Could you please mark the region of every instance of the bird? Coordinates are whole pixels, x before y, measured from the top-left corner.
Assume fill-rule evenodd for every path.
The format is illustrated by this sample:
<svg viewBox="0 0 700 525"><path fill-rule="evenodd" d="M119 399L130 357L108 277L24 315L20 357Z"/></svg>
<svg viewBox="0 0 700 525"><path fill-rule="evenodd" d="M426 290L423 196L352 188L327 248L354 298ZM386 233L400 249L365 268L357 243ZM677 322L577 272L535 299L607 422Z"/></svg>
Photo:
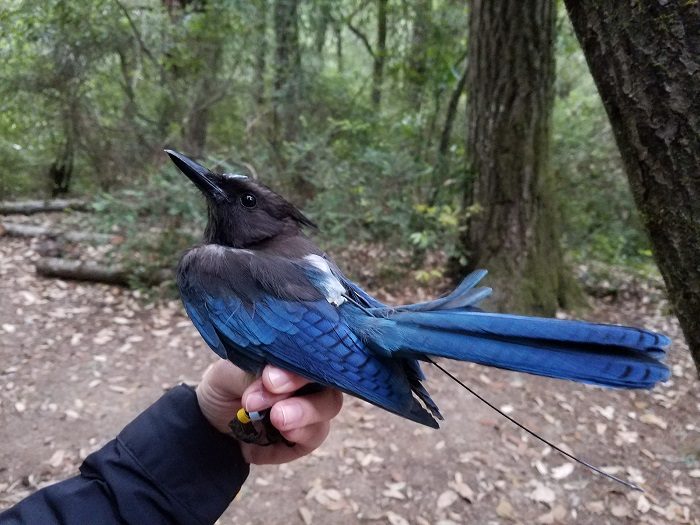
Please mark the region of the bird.
<svg viewBox="0 0 700 525"><path fill-rule="evenodd" d="M645 390L669 378L669 369L663 362L670 340L665 335L640 328L570 320L488 312L478 306L492 291L479 285L487 271L478 269L467 276L453 291L435 300L396 306L384 304L345 276L336 263L307 234L316 225L290 201L255 179L238 173L216 173L175 150L165 150L178 169L202 192L207 204L208 218L202 242L183 253L177 269L177 283L186 312L203 339L215 353L251 374L259 374L267 364L296 373L317 385L338 389L401 417L437 429L443 416L425 386L421 363L435 363L437 358L465 361L508 370L607 387Z"/></svg>

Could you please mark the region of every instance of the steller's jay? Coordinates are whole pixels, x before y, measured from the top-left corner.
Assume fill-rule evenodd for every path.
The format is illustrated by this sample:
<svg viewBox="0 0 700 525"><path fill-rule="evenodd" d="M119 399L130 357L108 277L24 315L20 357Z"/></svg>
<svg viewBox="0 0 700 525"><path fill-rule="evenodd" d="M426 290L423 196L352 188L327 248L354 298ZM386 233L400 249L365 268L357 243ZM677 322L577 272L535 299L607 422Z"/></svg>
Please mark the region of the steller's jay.
<svg viewBox="0 0 700 525"><path fill-rule="evenodd" d="M314 224L288 201L259 182L242 175L214 173L178 152L166 150L174 163L205 195L208 206L208 221L203 242L185 253L178 266L177 281L186 311L204 340L219 356L252 373L259 374L267 363L288 370L321 385L329 386L365 400L392 413L436 429L442 416L424 386L419 361L431 362L435 356L596 385L623 388L650 388L669 377L668 368L661 362L670 339L661 334L631 327L483 312L476 306L492 290L476 286L487 272L473 271L452 293L432 301L401 306L386 306L344 276L335 263L302 232Z"/></svg>

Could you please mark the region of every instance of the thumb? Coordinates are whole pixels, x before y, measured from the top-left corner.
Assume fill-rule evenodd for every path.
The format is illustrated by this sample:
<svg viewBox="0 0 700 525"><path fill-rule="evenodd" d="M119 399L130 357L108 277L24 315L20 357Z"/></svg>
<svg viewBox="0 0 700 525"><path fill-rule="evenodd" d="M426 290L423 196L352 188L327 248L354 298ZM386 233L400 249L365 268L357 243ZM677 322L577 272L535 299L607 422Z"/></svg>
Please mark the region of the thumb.
<svg viewBox="0 0 700 525"><path fill-rule="evenodd" d="M208 368L204 373L201 381L196 390L197 399L200 409L207 420L220 431L225 433L229 431L228 424L235 416L236 412L241 406L241 396L245 389L255 380L255 376L245 372L226 360L219 360Z"/></svg>

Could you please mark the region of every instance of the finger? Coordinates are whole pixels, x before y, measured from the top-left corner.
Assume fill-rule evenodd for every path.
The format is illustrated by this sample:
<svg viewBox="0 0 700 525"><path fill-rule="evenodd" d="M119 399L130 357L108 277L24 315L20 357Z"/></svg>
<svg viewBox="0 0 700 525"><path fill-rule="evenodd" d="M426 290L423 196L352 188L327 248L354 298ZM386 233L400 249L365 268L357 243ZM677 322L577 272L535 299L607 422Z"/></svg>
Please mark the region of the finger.
<svg viewBox="0 0 700 525"><path fill-rule="evenodd" d="M249 412L260 411L269 408L278 402L290 397L293 393L277 394L273 394L266 390L262 384L262 380L258 380L249 387L244 393L242 397L242 406Z"/></svg>
<svg viewBox="0 0 700 525"><path fill-rule="evenodd" d="M240 399L243 393L250 384L255 381L255 376L244 371L227 360L222 359L217 361L205 371L202 383L208 386L213 395L226 401L234 400Z"/></svg>
<svg viewBox="0 0 700 525"><path fill-rule="evenodd" d="M272 393L265 388L262 378L258 378L249 385L242 396L242 404L248 412L260 411L269 408L277 402L290 397L293 393L288 393L278 394Z"/></svg>
<svg viewBox="0 0 700 525"><path fill-rule="evenodd" d="M298 448L303 452L302 455L307 454L321 445L328 435L330 428L330 421L323 421L311 425L282 432L282 435L289 441L295 444L294 448Z"/></svg>
<svg viewBox="0 0 700 525"><path fill-rule="evenodd" d="M272 406L270 416L272 424L281 431L287 431L304 427L332 419L338 414L342 406L342 395L339 391L332 389L325 389L320 392L304 396L288 398L277 402Z"/></svg>
<svg viewBox="0 0 700 525"><path fill-rule="evenodd" d="M279 394L294 392L311 381L290 372L268 365L263 371L262 376L263 385L270 393Z"/></svg>
<svg viewBox="0 0 700 525"><path fill-rule="evenodd" d="M277 464L286 463L309 454L319 446L324 441L328 434L330 429L330 422L325 422L301 429L295 429L284 436L291 441L290 437L296 439L295 445L291 447L283 443L279 443L268 447L262 447L245 443L241 443L241 449L246 462L259 465L270 464Z"/></svg>
<svg viewBox="0 0 700 525"><path fill-rule="evenodd" d="M253 376L242 371L226 360L219 360L210 366L205 372L201 381L195 390L200 409L205 417L215 428L224 433L228 433L228 423L234 416L237 409L241 405L240 398L242 393L248 384L254 380Z"/></svg>

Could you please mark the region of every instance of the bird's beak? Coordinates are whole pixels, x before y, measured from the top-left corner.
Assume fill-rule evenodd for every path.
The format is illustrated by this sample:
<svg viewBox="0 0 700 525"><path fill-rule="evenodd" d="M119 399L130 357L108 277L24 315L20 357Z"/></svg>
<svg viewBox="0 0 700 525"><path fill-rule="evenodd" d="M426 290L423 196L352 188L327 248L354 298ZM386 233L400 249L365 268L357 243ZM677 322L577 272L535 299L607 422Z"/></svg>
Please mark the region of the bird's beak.
<svg viewBox="0 0 700 525"><path fill-rule="evenodd" d="M217 181L218 177L208 169L182 154L172 150L166 149L165 151L180 171L184 174L208 197L217 200L223 198L225 199L226 195L220 187Z"/></svg>

